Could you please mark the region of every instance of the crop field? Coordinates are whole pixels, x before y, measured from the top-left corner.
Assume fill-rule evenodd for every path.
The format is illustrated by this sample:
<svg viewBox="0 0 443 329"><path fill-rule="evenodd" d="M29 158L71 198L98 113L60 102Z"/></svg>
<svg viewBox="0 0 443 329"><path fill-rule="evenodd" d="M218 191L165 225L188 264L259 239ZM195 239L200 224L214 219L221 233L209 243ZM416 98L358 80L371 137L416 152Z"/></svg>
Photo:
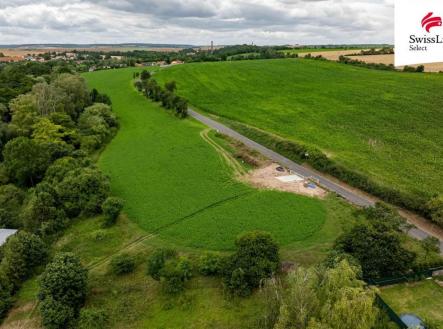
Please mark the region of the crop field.
<svg viewBox="0 0 443 329"><path fill-rule="evenodd" d="M211 146L201 138L200 133L205 127L192 120L179 120L137 93L131 85L132 69L128 70L103 71L85 75L89 85L109 94L113 101L113 108L119 117L121 128L118 134L100 157L99 165L111 178L113 192L126 200L125 212L146 231L155 233L167 240L183 246L216 250L226 250L232 248L235 237L244 231L257 230L264 230L272 233L282 246L310 239L321 230L327 220L341 221L340 217L350 217L349 211L338 210L334 205L340 201L332 197L325 201L279 192L258 190L237 181L230 170ZM341 211L343 216L335 216L334 211Z"/></svg>
<svg viewBox="0 0 443 329"><path fill-rule="evenodd" d="M420 282L403 284L382 288L381 293L382 298L399 314L411 313L416 315L425 320L429 320L434 322L439 326L435 328L443 328L443 315L441 311L443 308L443 287L440 286L432 280L428 280Z"/></svg>
<svg viewBox="0 0 443 329"><path fill-rule="evenodd" d="M402 192L428 197L443 192L441 177L443 165L443 131L440 126L443 121L443 98L441 91L443 76L432 74L415 74L381 71L355 67L331 62L298 59L191 64L170 68L157 74L156 79L163 83L169 80L177 80L179 94L184 95L198 109L270 132L283 138L318 148L335 161L349 169L361 173L380 185L394 188Z"/></svg>

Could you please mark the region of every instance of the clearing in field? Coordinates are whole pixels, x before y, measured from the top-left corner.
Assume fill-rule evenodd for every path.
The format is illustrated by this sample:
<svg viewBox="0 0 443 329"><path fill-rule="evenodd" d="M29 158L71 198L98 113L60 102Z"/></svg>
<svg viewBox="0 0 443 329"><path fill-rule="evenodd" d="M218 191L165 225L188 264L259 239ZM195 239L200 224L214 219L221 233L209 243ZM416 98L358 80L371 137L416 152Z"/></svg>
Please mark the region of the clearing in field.
<svg viewBox="0 0 443 329"><path fill-rule="evenodd" d="M304 241L308 244L321 238L326 221L349 216L349 210L340 215L333 214L338 201L332 197L325 201L282 192L258 190L235 179L234 172L201 134L205 127L192 120L179 120L138 94L130 83L134 70L103 71L85 75L90 86L107 93L113 101L113 109L119 117L122 129L100 157L99 165L110 176L114 193L126 200L125 212L145 230L156 234L170 242L190 247L217 250L231 249L236 236L245 231L261 230L271 232L282 246ZM335 231L334 236L340 231L340 225ZM332 239L323 237L327 244Z"/></svg>
<svg viewBox="0 0 443 329"><path fill-rule="evenodd" d="M162 83L169 80L177 80L178 92L200 110L264 130L286 139L316 147L345 167L363 174L380 185L408 193L430 197L443 191L441 179L443 163L443 131L440 126L443 121L443 98L441 91L443 76L432 74L415 74L381 71L355 67L331 62L297 59L188 64L163 70L155 76Z"/></svg>
<svg viewBox="0 0 443 329"><path fill-rule="evenodd" d="M381 293L382 298L399 314L413 314L418 315L421 319L435 322L439 326L436 328L443 328L443 288L434 281L432 279L414 283L408 283L382 288Z"/></svg>

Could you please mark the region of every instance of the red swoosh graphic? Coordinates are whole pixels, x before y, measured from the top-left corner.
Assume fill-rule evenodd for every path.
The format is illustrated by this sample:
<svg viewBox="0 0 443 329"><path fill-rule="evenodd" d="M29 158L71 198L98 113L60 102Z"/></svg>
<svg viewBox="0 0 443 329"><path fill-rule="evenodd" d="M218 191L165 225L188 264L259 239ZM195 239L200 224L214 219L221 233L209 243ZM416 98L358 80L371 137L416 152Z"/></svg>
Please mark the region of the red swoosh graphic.
<svg viewBox="0 0 443 329"><path fill-rule="evenodd" d="M429 32L430 32L430 29L434 27L442 26L442 23L441 18L440 20L431 22L430 23L426 25L426 31Z"/></svg>
<svg viewBox="0 0 443 329"><path fill-rule="evenodd" d="M433 12L429 12L422 20L422 26L424 26L424 21L425 21L433 15Z"/></svg>
<svg viewBox="0 0 443 329"><path fill-rule="evenodd" d="M422 20L422 27L425 28L428 33L429 33L432 28L435 27L442 26L442 21L441 17L432 17L433 13L434 12L429 12Z"/></svg>

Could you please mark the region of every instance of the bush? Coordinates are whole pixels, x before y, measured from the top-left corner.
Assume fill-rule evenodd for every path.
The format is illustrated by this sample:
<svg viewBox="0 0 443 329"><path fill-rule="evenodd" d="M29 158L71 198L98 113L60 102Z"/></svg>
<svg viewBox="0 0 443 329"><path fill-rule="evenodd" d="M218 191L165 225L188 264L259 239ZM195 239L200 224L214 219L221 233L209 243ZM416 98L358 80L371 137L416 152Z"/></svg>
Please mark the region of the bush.
<svg viewBox="0 0 443 329"><path fill-rule="evenodd" d="M130 273L134 271L135 267L135 260L130 255L126 254L123 254L113 257L110 263L110 272L116 275L122 275Z"/></svg>
<svg viewBox="0 0 443 329"><path fill-rule="evenodd" d="M192 266L189 260L184 257L178 257L176 251L169 249L158 249L148 258L148 273L154 280L161 281L165 292L169 294L177 294L184 290L185 284L192 276Z"/></svg>
<svg viewBox="0 0 443 329"><path fill-rule="evenodd" d="M56 301L55 306L59 307L63 309L68 308L72 309L73 314L77 316L80 309L83 305L87 294L87 270L83 268L78 258L72 254L68 253L63 253L55 256L54 260L47 266L40 280L40 287L39 298L42 302L51 304ZM42 313L43 320L45 320L45 314Z"/></svg>
<svg viewBox="0 0 443 329"><path fill-rule="evenodd" d="M212 253L208 253L206 254L200 258L198 267L201 274L207 276L215 276L220 274L221 270L222 261L222 257L220 255Z"/></svg>
<svg viewBox="0 0 443 329"><path fill-rule="evenodd" d="M120 213L123 208L124 204L122 200L118 198L114 197L108 197L102 205L102 209L103 213L105 216L105 225L103 226L109 227L115 224L118 217L119 217Z"/></svg>
<svg viewBox="0 0 443 329"><path fill-rule="evenodd" d="M262 280L270 277L278 271L280 265L279 248L275 241L272 238L270 234L262 232L250 232L239 237L236 242L236 252L232 255L223 261L222 270L225 286L230 292L241 296L250 295L255 288L259 287Z"/></svg>
<svg viewBox="0 0 443 329"><path fill-rule="evenodd" d="M47 298L40 303L39 308L41 314L43 326L47 329L64 329L69 327L75 322L75 318L74 309L62 303L51 298Z"/></svg>
<svg viewBox="0 0 443 329"><path fill-rule="evenodd" d="M105 328L108 322L108 317L105 311L104 310L94 309L82 309L80 313L80 316L78 324L78 328L81 329L101 329Z"/></svg>
<svg viewBox="0 0 443 329"><path fill-rule="evenodd" d="M8 278L2 273L0 273L0 323L2 322L1 321L6 315L8 311L12 305L12 286Z"/></svg>
<svg viewBox="0 0 443 329"><path fill-rule="evenodd" d="M177 257L177 253L175 250L169 249L156 249L148 259L147 274L151 276L154 280L159 281L160 281L160 275L161 271L165 264L166 260Z"/></svg>
<svg viewBox="0 0 443 329"><path fill-rule="evenodd" d="M64 210L69 218L74 218L80 215L89 216L98 214L102 211L101 206L108 196L110 192L109 180L108 177L104 176L101 171L95 168L88 167L84 168L80 168L70 171L60 183L55 188L59 199L61 202Z"/></svg>
<svg viewBox="0 0 443 329"><path fill-rule="evenodd" d="M178 258L180 259L170 259L166 261L164 266L160 272L161 280L163 284L163 288L166 293L171 294L177 294L183 291L185 286L186 282L191 279L192 275L192 266L188 259L183 257Z"/></svg>
<svg viewBox="0 0 443 329"><path fill-rule="evenodd" d="M48 252L46 245L38 236L22 231L9 238L4 248L2 261L0 265L0 272L4 274L12 284L14 289L17 289L23 281L31 275L35 267L43 264L47 260Z"/></svg>

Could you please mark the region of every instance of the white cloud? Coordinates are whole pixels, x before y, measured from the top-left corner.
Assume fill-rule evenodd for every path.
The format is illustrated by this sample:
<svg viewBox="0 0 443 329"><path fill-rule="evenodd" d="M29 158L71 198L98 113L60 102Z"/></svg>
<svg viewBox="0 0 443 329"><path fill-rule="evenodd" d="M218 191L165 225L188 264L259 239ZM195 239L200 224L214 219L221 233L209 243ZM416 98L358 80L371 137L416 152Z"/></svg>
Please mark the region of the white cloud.
<svg viewBox="0 0 443 329"><path fill-rule="evenodd" d="M200 44L207 44L212 40L219 44L248 43L253 41L257 44L312 43L376 43L393 41L393 7L392 0L357 0L352 2L348 0L137 0L72 0L68 2L60 0L0 0L0 44L16 43L107 43L130 42Z"/></svg>

